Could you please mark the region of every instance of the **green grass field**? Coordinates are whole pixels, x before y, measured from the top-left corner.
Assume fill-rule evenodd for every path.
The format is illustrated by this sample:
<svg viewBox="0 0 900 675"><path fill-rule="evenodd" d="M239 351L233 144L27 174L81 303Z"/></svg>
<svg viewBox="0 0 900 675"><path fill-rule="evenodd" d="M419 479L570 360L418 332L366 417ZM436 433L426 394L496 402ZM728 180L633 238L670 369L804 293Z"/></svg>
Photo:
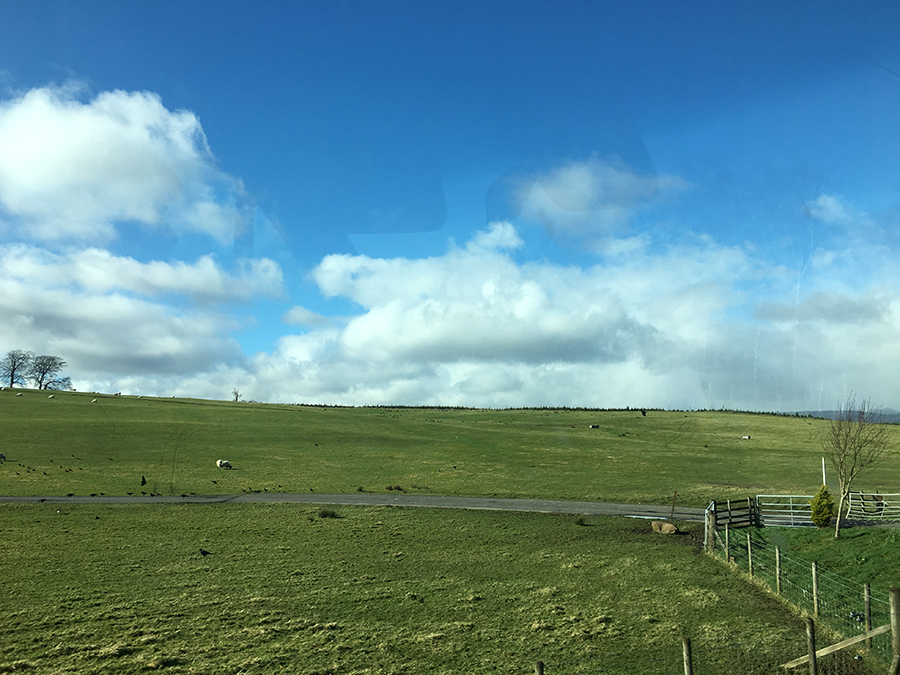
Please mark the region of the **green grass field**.
<svg viewBox="0 0 900 675"><path fill-rule="evenodd" d="M681 673L681 637L693 639L696 673L770 673L805 649L801 617L701 551L699 525L682 526L686 533L671 537L653 534L647 521L513 513L387 508L340 507L337 518L323 517L320 508L295 504L99 505L0 504L0 629L0 672L63 673L348 673L530 673L541 659L548 673ZM0 495L235 493L245 491L386 492L389 485L420 493L668 503L676 489L683 506L765 492L811 493L821 480L818 436L828 423L817 420L752 414L562 410L476 410L296 407L207 401L97 396L0 391L4 462L0 466ZM804 556L834 545L832 559L849 561L848 546L808 534L795 538ZM866 540L866 557L890 568L890 545L883 535L846 539L851 547ZM898 466L885 463L867 484L882 490L897 484ZM865 673L868 662L842 662L842 673ZM219 458L231 460L235 471L215 469Z"/></svg>
<svg viewBox="0 0 900 675"><path fill-rule="evenodd" d="M738 663L747 671L801 654L804 642L801 620L708 557L698 554L699 532L667 537L653 534L645 520L592 518L580 525L570 516L388 508L340 508L337 518L320 518L318 509L296 505L96 506L3 505L1 573L4 591L0 605L0 672L69 673L136 673L160 669L180 673L292 672L297 673L528 673L542 659L549 673L595 672L600 665L626 673L679 672L682 635L691 636L702 673L727 672Z"/></svg>
<svg viewBox="0 0 900 675"><path fill-rule="evenodd" d="M649 412L645 418L637 411L338 408L267 405L210 401L96 396L78 393L57 393L52 401L42 392L0 392L0 418L5 432L1 450L9 460L0 467L0 494L41 495L107 493L219 494L245 491L318 492L381 492L397 484L409 492L449 495L523 497L668 504L676 490L681 505L704 506L714 499L742 498L759 493L811 494L821 482L820 437L828 422L793 417L715 412ZM859 486L891 492L900 482L900 463L894 461L863 477ZM231 460L235 471L216 470L216 459Z"/></svg>

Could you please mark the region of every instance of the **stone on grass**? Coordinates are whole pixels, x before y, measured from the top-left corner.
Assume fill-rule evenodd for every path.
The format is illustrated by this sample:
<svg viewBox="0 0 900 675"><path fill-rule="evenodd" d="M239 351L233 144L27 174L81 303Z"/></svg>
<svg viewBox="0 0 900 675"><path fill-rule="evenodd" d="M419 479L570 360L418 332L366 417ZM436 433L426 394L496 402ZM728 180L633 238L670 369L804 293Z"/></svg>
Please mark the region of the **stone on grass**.
<svg viewBox="0 0 900 675"><path fill-rule="evenodd" d="M678 532L678 528L674 524L666 522L658 521L652 521L651 524L654 532L662 534L673 534Z"/></svg>

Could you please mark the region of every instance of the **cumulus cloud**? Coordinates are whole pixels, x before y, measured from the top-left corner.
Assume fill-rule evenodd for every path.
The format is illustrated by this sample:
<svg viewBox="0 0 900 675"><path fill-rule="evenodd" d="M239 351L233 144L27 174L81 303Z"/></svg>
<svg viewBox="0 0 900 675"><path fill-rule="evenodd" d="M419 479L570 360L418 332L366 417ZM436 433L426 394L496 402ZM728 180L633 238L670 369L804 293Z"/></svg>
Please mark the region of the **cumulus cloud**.
<svg viewBox="0 0 900 675"><path fill-rule="evenodd" d="M203 233L222 243L232 240L241 215L235 202L242 191L240 184L217 169L198 118L191 111L169 111L155 93L118 91L104 92L84 104L78 99L78 86L37 88L0 103L0 213L8 228L20 236L42 241L65 240L103 241L113 239L117 222L136 221L148 226L165 226L178 233Z"/></svg>
<svg viewBox="0 0 900 675"><path fill-rule="evenodd" d="M595 157L585 161L573 162L553 169L545 173L523 179L514 193L523 217L538 220L555 233L567 236L609 235L630 222L637 208L656 199L664 193L681 190L689 186L687 181L672 175L639 175L624 165L603 161Z"/></svg>
<svg viewBox="0 0 900 675"><path fill-rule="evenodd" d="M242 358L239 345L227 335L238 327L237 322L218 313L194 310L186 312L173 307L116 293L93 294L71 289L54 289L29 281L12 278L0 278L0 314L7 319L0 326L0 344L25 346L36 351L63 355L81 379L95 379L106 374L148 375L181 374L207 370L219 363L239 362Z"/></svg>
<svg viewBox="0 0 900 675"><path fill-rule="evenodd" d="M728 282L752 272L752 264L739 248L719 248L704 239L650 258L625 246L620 263L584 268L541 262L517 263L510 254L522 244L519 234L510 223L494 223L461 248L451 246L443 256L420 259L335 255L325 257L309 276L326 296L353 300L363 311L337 325L320 323L317 316L301 307L293 318L312 329L303 334L283 336L274 352L254 356L252 369L255 385L280 401L302 396L332 403L414 403L479 405L616 405L623 397L650 384L659 387L655 394L633 399L637 405L670 405L681 397L699 353L712 354L719 343L718 326L723 312L740 300Z"/></svg>
<svg viewBox="0 0 900 675"><path fill-rule="evenodd" d="M121 376L109 379L110 388L144 393L169 392L225 399L234 386L255 400L344 404L468 405L497 407L530 405L699 407L792 410L828 408L849 388L890 402L890 384L900 373L893 356L900 348L900 294L887 288L854 294L813 291L792 302L793 282L740 247L722 246L704 236L662 249L624 247L618 256L589 267L515 260L520 234L509 224L496 223L462 247L450 245L444 254L420 259L335 255L325 257L309 276L323 295L359 306L355 316L327 317L298 304L283 313L284 322L304 329L281 337L272 350L245 356L227 335L241 326L222 312L202 311L191 317L147 298L128 298L116 289L92 296L83 286L56 288L51 274L42 293L11 273L0 288L0 310L15 318L0 328L0 342L25 334L39 337L52 353L64 353L70 363L93 364L97 383L111 364L119 364ZM809 284L819 283L811 271Z"/></svg>

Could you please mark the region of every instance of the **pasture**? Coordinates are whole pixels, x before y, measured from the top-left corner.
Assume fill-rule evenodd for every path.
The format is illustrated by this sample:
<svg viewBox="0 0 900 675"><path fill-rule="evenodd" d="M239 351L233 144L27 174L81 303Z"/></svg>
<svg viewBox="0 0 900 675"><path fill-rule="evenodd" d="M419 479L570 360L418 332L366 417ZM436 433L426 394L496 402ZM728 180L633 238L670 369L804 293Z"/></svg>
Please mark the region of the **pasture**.
<svg viewBox="0 0 900 675"><path fill-rule="evenodd" d="M803 653L805 638L800 617L700 551L701 525L686 525L684 534L667 537L653 534L647 521L561 515L340 506L336 512L301 504L105 505L0 504L0 574L4 591L0 596L0 672L65 673L135 673L159 670L175 673L529 673L541 659L549 674L584 672L642 673L679 672L682 635L694 641L696 673L775 672L771 667ZM828 422L781 416L704 412L554 410L354 409L90 395L0 392L4 462L0 464L0 495L116 494L229 494L243 492L383 492L589 500L667 504L677 490L679 504L695 506L761 492L810 493L821 480L819 437ZM890 462L859 484L876 489L898 485L898 466ZM229 459L234 470L216 469L217 459Z"/></svg>
<svg viewBox="0 0 900 675"><path fill-rule="evenodd" d="M713 499L743 498L756 493L811 494L821 482L820 437L828 423L817 419L724 412L665 412L564 410L487 410L392 408L339 408L104 396L61 392L51 401L43 392L0 392L0 416L4 431L0 450L9 460L0 466L0 494L18 495L107 494L226 494L246 492L384 492L390 487L421 494L542 498L668 504L676 491L681 505L703 507ZM892 491L900 482L900 466L894 461L861 478L859 487ZM216 469L216 459L230 460L233 472Z"/></svg>
<svg viewBox="0 0 900 675"><path fill-rule="evenodd" d="M801 620L698 550L702 531L666 537L652 533L647 521L596 517L581 524L572 516L416 509L341 507L335 517L322 518L319 509L298 505L8 505L2 505L0 574L5 592L0 597L0 672L63 673L137 673L158 670L180 673L527 673L542 659L550 673L595 672L602 666L624 674L679 672L682 634L693 638L699 673L758 672L754 668L803 653L804 637Z"/></svg>

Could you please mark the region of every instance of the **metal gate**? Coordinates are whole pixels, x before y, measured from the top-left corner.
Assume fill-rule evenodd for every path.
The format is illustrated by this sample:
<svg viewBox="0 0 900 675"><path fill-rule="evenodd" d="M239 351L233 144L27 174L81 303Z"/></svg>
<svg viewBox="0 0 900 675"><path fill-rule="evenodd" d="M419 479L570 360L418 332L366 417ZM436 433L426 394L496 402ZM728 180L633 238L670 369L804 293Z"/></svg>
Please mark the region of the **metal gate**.
<svg viewBox="0 0 900 675"><path fill-rule="evenodd" d="M862 520L874 519L883 520L900 520L900 494L886 494L851 492L849 496L847 518Z"/></svg>
<svg viewBox="0 0 900 675"><path fill-rule="evenodd" d="M814 495L757 495L756 499L758 509L760 524L766 526L798 527L803 526L812 526L810 502Z"/></svg>

